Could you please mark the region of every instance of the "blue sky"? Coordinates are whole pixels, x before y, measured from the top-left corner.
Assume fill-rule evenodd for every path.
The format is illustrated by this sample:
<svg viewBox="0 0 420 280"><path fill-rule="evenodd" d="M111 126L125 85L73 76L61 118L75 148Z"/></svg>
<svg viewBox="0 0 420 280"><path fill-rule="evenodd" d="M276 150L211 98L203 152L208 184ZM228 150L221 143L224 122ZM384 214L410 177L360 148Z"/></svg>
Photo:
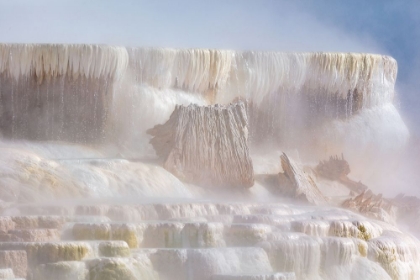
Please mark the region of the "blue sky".
<svg viewBox="0 0 420 280"><path fill-rule="evenodd" d="M229 0L187 1L165 0L161 1L121 0L58 1L54 0L0 0L0 42L83 43L98 43L136 46L187 47L292 51L316 51L369 52L387 54L396 58L399 64L399 73L397 86L400 110L408 123L416 132L420 130L420 0L354 0L350 1L326 0L307 1L257 0Z"/></svg>

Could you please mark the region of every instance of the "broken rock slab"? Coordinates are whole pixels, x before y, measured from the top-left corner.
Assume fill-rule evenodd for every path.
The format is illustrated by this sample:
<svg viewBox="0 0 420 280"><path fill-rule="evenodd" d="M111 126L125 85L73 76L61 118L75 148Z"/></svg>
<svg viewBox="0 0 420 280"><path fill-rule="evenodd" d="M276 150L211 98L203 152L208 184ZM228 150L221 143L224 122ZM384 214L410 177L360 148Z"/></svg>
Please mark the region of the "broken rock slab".
<svg viewBox="0 0 420 280"><path fill-rule="evenodd" d="M252 162L249 154L248 141L248 121L245 106L242 102L225 106L216 105L212 106L200 106L192 104L188 106L177 106L167 122L161 125L157 125L147 132L154 137L150 141L158 156L163 160L163 167L183 181L209 187L252 187L254 183L254 174Z"/></svg>
<svg viewBox="0 0 420 280"><path fill-rule="evenodd" d="M279 172L279 184L281 193L290 197L309 203L318 205L326 202L325 198L318 188L314 180L310 175L306 173L291 159L284 153L280 157L281 161L281 165L284 172Z"/></svg>

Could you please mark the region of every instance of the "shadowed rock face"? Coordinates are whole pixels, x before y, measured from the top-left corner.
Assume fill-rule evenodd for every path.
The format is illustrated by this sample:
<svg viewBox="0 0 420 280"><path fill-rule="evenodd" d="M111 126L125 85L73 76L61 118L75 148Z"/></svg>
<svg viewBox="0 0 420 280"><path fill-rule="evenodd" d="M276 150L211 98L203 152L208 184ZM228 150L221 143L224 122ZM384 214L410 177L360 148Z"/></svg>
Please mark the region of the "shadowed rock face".
<svg viewBox="0 0 420 280"><path fill-rule="evenodd" d="M361 154L368 150L374 153L404 146L409 134L407 129L393 104L394 88L397 71L397 63L393 58L380 55L348 53L292 53L194 49L133 48L94 45L21 44L0 44L0 134L9 139L54 140L93 144L116 144L123 154L134 153L139 157L150 151L146 144L145 130L166 120L176 104L226 105L237 97L249 100L253 107L250 116L250 136L255 144L271 141L285 147L302 149L320 156L327 147L329 153L346 152L351 163L354 152ZM373 137L384 144L386 148L373 149L365 144ZM310 146L304 140L309 138L314 138Z"/></svg>
<svg viewBox="0 0 420 280"><path fill-rule="evenodd" d="M338 156L333 157L333 156L330 157L328 161L320 161L316 168L316 172L323 177L324 177L331 180L338 180L343 177L348 175L350 172L350 167L347 161L345 160L343 154L340 159Z"/></svg>
<svg viewBox="0 0 420 280"><path fill-rule="evenodd" d="M154 137L150 142L153 146L157 154L164 162L164 167L173 174L184 181L201 185L214 186L251 187L254 182L254 174L248 147L248 123L244 103L238 103L225 106L208 106L202 107L196 105L182 106L177 106L170 118L165 124L156 126L147 132Z"/></svg>
<svg viewBox="0 0 420 280"><path fill-rule="evenodd" d="M82 143L87 142L96 142L103 137L103 131L107 117L111 94L111 88L105 78L93 78L61 76L47 79L40 84L34 74L17 82L4 74L0 74L0 131L5 137L13 139L46 140L63 140Z"/></svg>
<svg viewBox="0 0 420 280"><path fill-rule="evenodd" d="M94 45L16 44L0 44L0 132L8 138L17 139L46 140L65 140L75 142L96 142L103 137L103 130L110 100L113 81L115 76L126 68L128 57L126 48Z"/></svg>

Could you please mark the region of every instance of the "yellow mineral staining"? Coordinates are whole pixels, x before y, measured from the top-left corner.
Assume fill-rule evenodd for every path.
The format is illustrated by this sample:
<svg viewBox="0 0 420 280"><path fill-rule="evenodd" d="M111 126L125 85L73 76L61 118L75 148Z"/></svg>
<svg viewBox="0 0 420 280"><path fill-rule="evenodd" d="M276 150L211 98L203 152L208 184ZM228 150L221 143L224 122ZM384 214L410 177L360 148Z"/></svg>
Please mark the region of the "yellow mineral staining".
<svg viewBox="0 0 420 280"><path fill-rule="evenodd" d="M128 224L122 224L120 225L113 225L112 230L112 239L117 240L122 240L126 242L130 248L134 248L139 247L140 243L138 239L136 230L136 226Z"/></svg>
<svg viewBox="0 0 420 280"><path fill-rule="evenodd" d="M20 243L16 242L17 243L0 243L0 250L25 250L27 254L28 258L28 262L29 266L33 266L38 264L42 264L54 262L65 261L77 261L81 260L91 253L91 247L87 243L81 242L24 242Z"/></svg>
<svg viewBox="0 0 420 280"><path fill-rule="evenodd" d="M193 92L206 93L210 89L217 89L217 100L227 102L233 99L230 92L238 93L259 103L266 94L279 91L296 92L304 88L309 92L318 92L320 88L324 89L326 94L339 94L346 99L349 90L360 92L366 105L371 105L379 100L374 89L378 79L382 79L390 89L388 99L392 97L397 70L396 62L392 58L380 55L345 53L290 53L268 52L241 52L208 50L200 49L196 50L152 49L130 49L130 60L135 62L132 66L142 82L160 88L178 87ZM388 92L383 92L379 94L388 94Z"/></svg>
<svg viewBox="0 0 420 280"><path fill-rule="evenodd" d="M128 257L130 254L130 248L129 248L127 243L123 241L106 241L100 243L98 248L99 250L99 254L104 257Z"/></svg>
<svg viewBox="0 0 420 280"><path fill-rule="evenodd" d="M137 229L139 228L135 225L131 224L122 224L114 223L116 224L102 223L78 223L73 226L72 231L73 235L76 240L121 240L126 242L130 248L137 248L140 244L141 240L139 240Z"/></svg>
<svg viewBox="0 0 420 280"><path fill-rule="evenodd" d="M135 274L131 271L129 266L121 259L105 259L93 264L90 270L90 280L113 280L117 279L124 280L136 280Z"/></svg>
<svg viewBox="0 0 420 280"><path fill-rule="evenodd" d="M381 235L382 231L381 227L374 223L367 221L332 221L330 225L330 235L334 236L343 237L349 237L358 238L366 241L372 238L375 238Z"/></svg>
<svg viewBox="0 0 420 280"><path fill-rule="evenodd" d="M383 246L378 246L377 255L376 254L377 260L392 278L393 280L397 280L400 279L398 271L396 262L398 258L395 248L391 247Z"/></svg>
<svg viewBox="0 0 420 280"><path fill-rule="evenodd" d="M401 279L418 279L419 271L417 262L419 254L419 246L418 241L410 236L394 231L387 231L380 237L372 239L368 242L369 248L368 253L368 257L375 261L379 262L383 268L394 280Z"/></svg>
<svg viewBox="0 0 420 280"><path fill-rule="evenodd" d="M130 56L130 66L133 70L136 79L149 85L160 88L179 88L194 92L204 93L210 89L222 88L229 77L234 52L230 51L199 49L188 49L184 50L147 48L132 48L128 49Z"/></svg>
<svg viewBox="0 0 420 280"><path fill-rule="evenodd" d="M367 256L368 248L368 246L366 242L362 242L362 241L358 239L356 240L355 241L357 245L358 251L360 255L360 256L365 257Z"/></svg>
<svg viewBox="0 0 420 280"><path fill-rule="evenodd" d="M241 246L254 245L260 242L266 241L268 235L272 232L272 228L268 225L260 224L232 224L230 227L226 228L226 238L229 246Z"/></svg>
<svg viewBox="0 0 420 280"><path fill-rule="evenodd" d="M84 262L70 261L64 261L62 262L50 263L46 264L42 264L36 267L33 274L33 280L58 279L63 280L84 279L88 279L89 273Z"/></svg>
<svg viewBox="0 0 420 280"><path fill-rule="evenodd" d="M120 77L126 75L134 78L136 82L161 89L168 88L177 88L204 95L210 95L208 99L227 104L238 94L259 104L266 94L286 92L299 92L303 90L308 94L323 92L328 95L338 94L341 98L347 98L348 92L357 92L360 96L359 100L363 106L370 106L392 100L397 71L396 61L390 57L379 55L351 53L292 53L270 52L245 52L226 50L194 49L132 48L95 45L21 44L0 44L0 74L4 73L17 80L24 76L34 75L40 83L45 79L65 75L75 78L81 76L91 79L103 77Z"/></svg>
<svg viewBox="0 0 420 280"><path fill-rule="evenodd" d="M76 240L109 240L111 235L111 225L109 224L75 224L72 231L73 235Z"/></svg>

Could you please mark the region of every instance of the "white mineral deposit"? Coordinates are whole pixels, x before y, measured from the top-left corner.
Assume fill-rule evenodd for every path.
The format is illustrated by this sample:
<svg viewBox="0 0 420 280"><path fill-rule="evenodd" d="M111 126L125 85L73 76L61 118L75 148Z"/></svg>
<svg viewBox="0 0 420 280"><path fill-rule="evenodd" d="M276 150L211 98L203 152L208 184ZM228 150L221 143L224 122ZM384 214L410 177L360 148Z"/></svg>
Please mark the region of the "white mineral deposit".
<svg viewBox="0 0 420 280"><path fill-rule="evenodd" d="M410 133L394 103L397 61L390 56L361 53L294 53L200 49L137 48L120 46L63 44L0 44L0 274L0 279L129 280L303 280L420 279L420 248L418 224L420 199L402 195L395 198L380 194L378 183L362 181L368 166L384 167L406 148Z"/></svg>

